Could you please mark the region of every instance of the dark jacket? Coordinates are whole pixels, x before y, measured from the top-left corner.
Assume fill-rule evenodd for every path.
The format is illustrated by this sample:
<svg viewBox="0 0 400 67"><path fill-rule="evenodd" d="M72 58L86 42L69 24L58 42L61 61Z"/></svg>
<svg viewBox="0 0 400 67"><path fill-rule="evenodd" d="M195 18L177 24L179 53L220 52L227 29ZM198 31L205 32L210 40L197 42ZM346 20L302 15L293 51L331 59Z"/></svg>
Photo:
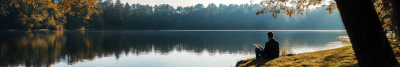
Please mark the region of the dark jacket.
<svg viewBox="0 0 400 67"><path fill-rule="evenodd" d="M273 59L279 57L279 42L277 40L273 39L269 39L269 41L265 43L264 54L267 55L268 60L269 59Z"/></svg>

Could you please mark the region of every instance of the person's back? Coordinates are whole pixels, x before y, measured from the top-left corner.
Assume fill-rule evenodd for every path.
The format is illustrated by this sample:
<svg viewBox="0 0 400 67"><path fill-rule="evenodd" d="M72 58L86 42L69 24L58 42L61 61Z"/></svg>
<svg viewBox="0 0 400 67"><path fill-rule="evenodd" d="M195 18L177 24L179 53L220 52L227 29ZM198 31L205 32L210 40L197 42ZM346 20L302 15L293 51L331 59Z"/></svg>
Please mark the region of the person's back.
<svg viewBox="0 0 400 67"><path fill-rule="evenodd" d="M279 42L277 40L273 39L269 39L269 41L265 43L265 46L264 53L267 57L267 59L273 59L279 57Z"/></svg>

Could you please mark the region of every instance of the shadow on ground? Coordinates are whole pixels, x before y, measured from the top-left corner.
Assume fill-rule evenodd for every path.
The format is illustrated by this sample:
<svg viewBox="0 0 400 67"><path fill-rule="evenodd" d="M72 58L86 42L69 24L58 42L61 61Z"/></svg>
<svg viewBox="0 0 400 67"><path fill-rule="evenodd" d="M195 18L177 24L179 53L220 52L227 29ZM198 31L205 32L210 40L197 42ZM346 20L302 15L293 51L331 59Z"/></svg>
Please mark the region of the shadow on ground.
<svg viewBox="0 0 400 67"><path fill-rule="evenodd" d="M259 67L265 65L265 63L266 63L272 59L252 59L250 60L242 60L237 62L236 67L247 67L252 66Z"/></svg>

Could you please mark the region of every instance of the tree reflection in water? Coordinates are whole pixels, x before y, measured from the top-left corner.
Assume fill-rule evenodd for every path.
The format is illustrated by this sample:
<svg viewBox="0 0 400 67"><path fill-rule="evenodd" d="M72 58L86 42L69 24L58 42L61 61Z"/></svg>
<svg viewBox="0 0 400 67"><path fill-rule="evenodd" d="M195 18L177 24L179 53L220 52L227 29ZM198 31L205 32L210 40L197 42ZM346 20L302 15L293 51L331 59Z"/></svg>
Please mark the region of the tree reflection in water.
<svg viewBox="0 0 400 67"><path fill-rule="evenodd" d="M62 52L64 46L65 46L67 38L64 36L62 31L55 31L57 32L53 32L35 33L34 32L18 33L16 32L3 34L1 35L2 37L0 41L1 46L0 59L3 62L0 62L0 66L8 66L6 65L15 66L23 65L28 66L50 66L50 65L58 62L63 58L66 56L58 56L63 53Z"/></svg>
<svg viewBox="0 0 400 67"><path fill-rule="evenodd" d="M67 61L69 66L85 60L94 60L96 56L97 58L114 56L117 59L124 54L126 55L130 53L137 55L145 54L155 50L154 52L166 55L174 49L174 48L178 51L192 51L200 55L203 50L199 48L209 47L205 49L211 53L217 52L216 46L207 42L201 43L203 45L190 46L180 45L176 45L177 43L182 44L188 44L184 42L187 42L184 37L177 37L178 41L179 40L183 40L183 42L176 42L177 40L173 40L167 39L168 37L161 36L161 37L151 35L135 35L127 34L123 32L91 32L77 31L80 33L70 33L66 34L62 31L49 31L43 32L9 32L0 34L2 37L0 41L1 46L0 59L3 62L0 62L0 66L18 66L22 65L27 66L49 66L53 64L57 63L61 61ZM205 38L192 38L195 39L207 39ZM137 33L133 32L133 34L141 34ZM221 53L227 53L222 51L221 51ZM198 40L191 40L194 41L200 41ZM161 32L157 34L162 34Z"/></svg>
<svg viewBox="0 0 400 67"><path fill-rule="evenodd" d="M79 62L90 61L94 60L95 58L110 57L114 57L117 59L124 55L132 54L137 56L142 55L146 55L153 52L157 54L166 55L170 54L172 52L186 52L195 54L201 56L205 51L208 55L223 54L230 54L253 55L254 46L251 45L256 43L263 44L268 40L266 37L266 32L245 32L239 31L235 32L231 31L227 31L221 32L217 31L205 32L207 31L193 32L165 31L129 31L123 30L125 31L40 31L24 32L20 31L10 32L0 32L0 53L0 66L49 66L61 62L65 62L69 65L73 65ZM280 32L276 32L277 36L275 37L284 45L290 45L290 47L297 43L320 44L324 45L329 42L338 41L337 36L343 34L329 33L318 33L312 32L307 33L285 32L287 33ZM285 44L284 40L291 41Z"/></svg>

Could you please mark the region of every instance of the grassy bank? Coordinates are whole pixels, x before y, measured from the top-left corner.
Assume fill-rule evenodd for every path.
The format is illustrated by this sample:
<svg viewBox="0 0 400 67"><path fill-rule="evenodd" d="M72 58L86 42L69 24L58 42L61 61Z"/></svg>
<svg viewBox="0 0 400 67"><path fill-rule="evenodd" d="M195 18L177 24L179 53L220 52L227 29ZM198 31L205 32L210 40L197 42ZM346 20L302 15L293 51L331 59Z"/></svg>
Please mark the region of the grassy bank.
<svg viewBox="0 0 400 67"><path fill-rule="evenodd" d="M346 46L344 47L321 51L306 53L298 54L291 56L283 56L270 60L263 60L252 58L238 61L237 65L235 66L242 67L263 67L276 66L280 67L285 66L357 66L357 60L354 54L354 52L351 46Z"/></svg>

